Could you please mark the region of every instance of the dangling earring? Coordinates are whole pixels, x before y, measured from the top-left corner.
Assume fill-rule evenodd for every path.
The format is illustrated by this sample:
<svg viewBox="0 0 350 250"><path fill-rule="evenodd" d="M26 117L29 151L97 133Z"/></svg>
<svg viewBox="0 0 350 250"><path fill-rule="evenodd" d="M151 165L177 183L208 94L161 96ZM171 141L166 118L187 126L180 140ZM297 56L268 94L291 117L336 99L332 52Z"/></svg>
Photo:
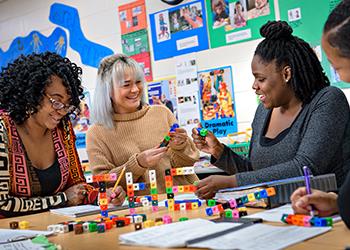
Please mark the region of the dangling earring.
<svg viewBox="0 0 350 250"><path fill-rule="evenodd" d="M26 115L30 116L31 115L35 113L34 109L32 108L27 108L26 113Z"/></svg>

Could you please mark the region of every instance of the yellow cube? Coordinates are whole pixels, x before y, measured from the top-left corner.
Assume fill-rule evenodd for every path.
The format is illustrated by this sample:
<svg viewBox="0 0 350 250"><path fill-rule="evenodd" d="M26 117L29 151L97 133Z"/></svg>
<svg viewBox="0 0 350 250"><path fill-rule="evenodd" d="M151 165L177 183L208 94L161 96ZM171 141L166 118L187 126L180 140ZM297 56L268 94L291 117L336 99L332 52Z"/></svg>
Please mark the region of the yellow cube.
<svg viewBox="0 0 350 250"><path fill-rule="evenodd" d="M144 228L147 228L155 226L155 222L152 220L148 220L143 223L144 224Z"/></svg>
<svg viewBox="0 0 350 250"><path fill-rule="evenodd" d="M256 200L255 197L254 193L251 193L246 196L248 196L248 200L251 201L255 201Z"/></svg>
<svg viewBox="0 0 350 250"><path fill-rule="evenodd" d="M155 226L158 226L163 225L163 222L161 221L157 221L155 224Z"/></svg>
<svg viewBox="0 0 350 250"><path fill-rule="evenodd" d="M157 188L157 183L156 182L152 182L151 184L150 182L151 188L151 189L156 188Z"/></svg>
<svg viewBox="0 0 350 250"><path fill-rule="evenodd" d="M176 168L176 175L183 175L183 168Z"/></svg>
<svg viewBox="0 0 350 250"><path fill-rule="evenodd" d="M178 193L183 193L184 191L184 186L178 186Z"/></svg>
<svg viewBox="0 0 350 250"><path fill-rule="evenodd" d="M191 210L198 209L198 202L192 202L191 206L192 208L193 209Z"/></svg>
<svg viewBox="0 0 350 250"><path fill-rule="evenodd" d="M101 198L103 199L99 199L99 205L108 205L108 199L106 198Z"/></svg>
<svg viewBox="0 0 350 250"><path fill-rule="evenodd" d="M28 229L29 227L29 222L27 221L20 221L19 224L19 229Z"/></svg>

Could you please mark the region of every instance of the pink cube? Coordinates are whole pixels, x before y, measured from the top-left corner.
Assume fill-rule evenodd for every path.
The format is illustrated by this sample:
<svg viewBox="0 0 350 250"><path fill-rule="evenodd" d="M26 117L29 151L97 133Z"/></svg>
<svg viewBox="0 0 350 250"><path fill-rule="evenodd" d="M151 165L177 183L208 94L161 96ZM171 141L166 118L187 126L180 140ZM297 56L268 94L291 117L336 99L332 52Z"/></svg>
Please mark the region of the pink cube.
<svg viewBox="0 0 350 250"><path fill-rule="evenodd" d="M158 206L152 206L152 212L157 212L158 210Z"/></svg>
<svg viewBox="0 0 350 250"><path fill-rule="evenodd" d="M233 209L232 212L232 217L235 218L239 218L239 210L237 209Z"/></svg>
<svg viewBox="0 0 350 250"><path fill-rule="evenodd" d="M230 199L229 202L230 208L236 208L237 206L236 200L234 199Z"/></svg>
<svg viewBox="0 0 350 250"><path fill-rule="evenodd" d="M218 214L219 213L219 209L217 205L213 207L212 208L213 214Z"/></svg>
<svg viewBox="0 0 350 250"><path fill-rule="evenodd" d="M178 186L173 186L173 193L178 193Z"/></svg>
<svg viewBox="0 0 350 250"><path fill-rule="evenodd" d="M165 215L162 217L163 223L164 224L168 224L172 223L172 219L170 215Z"/></svg>

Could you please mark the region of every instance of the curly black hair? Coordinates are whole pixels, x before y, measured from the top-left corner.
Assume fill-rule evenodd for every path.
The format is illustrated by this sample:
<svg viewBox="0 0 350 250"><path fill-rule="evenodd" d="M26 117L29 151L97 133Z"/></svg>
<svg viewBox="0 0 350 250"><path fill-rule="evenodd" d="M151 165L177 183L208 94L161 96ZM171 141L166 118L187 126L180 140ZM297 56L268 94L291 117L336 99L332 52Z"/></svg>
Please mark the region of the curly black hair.
<svg viewBox="0 0 350 250"><path fill-rule="evenodd" d="M67 91L71 98L71 104L79 108L80 100L84 97L81 82L82 69L75 64L71 62L68 58L64 58L57 54L50 52L46 52L40 54L22 55L12 63L9 63L7 67L3 68L0 74L0 109L5 110L10 116L16 124L21 124L28 119L31 114L35 114L39 109L44 97L46 87L51 83L51 77L56 76L62 79L64 85L67 89Z"/></svg>
<svg viewBox="0 0 350 250"><path fill-rule="evenodd" d="M346 57L350 57L350 13L350 0L344 0L336 6L328 17L323 30L324 34L329 33L328 40L329 44L336 48L338 48L342 56Z"/></svg>
<svg viewBox="0 0 350 250"><path fill-rule="evenodd" d="M320 63L316 54L309 44L300 38L292 35L293 29L284 21L269 21L260 28L260 33L265 39L256 47L255 55L258 55L264 62L269 63L275 61L278 70L287 65L291 67L292 74L290 82L292 88L295 93L296 97L304 103L309 103L314 95L323 88L330 85L330 83Z"/></svg>

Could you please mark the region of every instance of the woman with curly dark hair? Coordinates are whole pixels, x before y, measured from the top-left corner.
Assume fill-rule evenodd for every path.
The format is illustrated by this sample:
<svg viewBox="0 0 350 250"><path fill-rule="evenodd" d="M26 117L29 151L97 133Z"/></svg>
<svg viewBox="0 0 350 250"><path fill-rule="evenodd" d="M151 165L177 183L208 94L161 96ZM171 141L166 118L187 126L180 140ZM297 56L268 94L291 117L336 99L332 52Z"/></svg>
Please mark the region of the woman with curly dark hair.
<svg viewBox="0 0 350 250"><path fill-rule="evenodd" d="M3 69L0 75L0 170L0 217L6 217L17 216L45 211L49 209L66 205L75 205L94 202L96 198L96 193L91 186L86 184L75 146L75 137L70 120L69 115L79 111L78 107L83 96L83 90L80 80L82 69L68 59L50 52L35 54L20 57ZM123 202L126 193L119 187L112 202L116 204Z"/></svg>

